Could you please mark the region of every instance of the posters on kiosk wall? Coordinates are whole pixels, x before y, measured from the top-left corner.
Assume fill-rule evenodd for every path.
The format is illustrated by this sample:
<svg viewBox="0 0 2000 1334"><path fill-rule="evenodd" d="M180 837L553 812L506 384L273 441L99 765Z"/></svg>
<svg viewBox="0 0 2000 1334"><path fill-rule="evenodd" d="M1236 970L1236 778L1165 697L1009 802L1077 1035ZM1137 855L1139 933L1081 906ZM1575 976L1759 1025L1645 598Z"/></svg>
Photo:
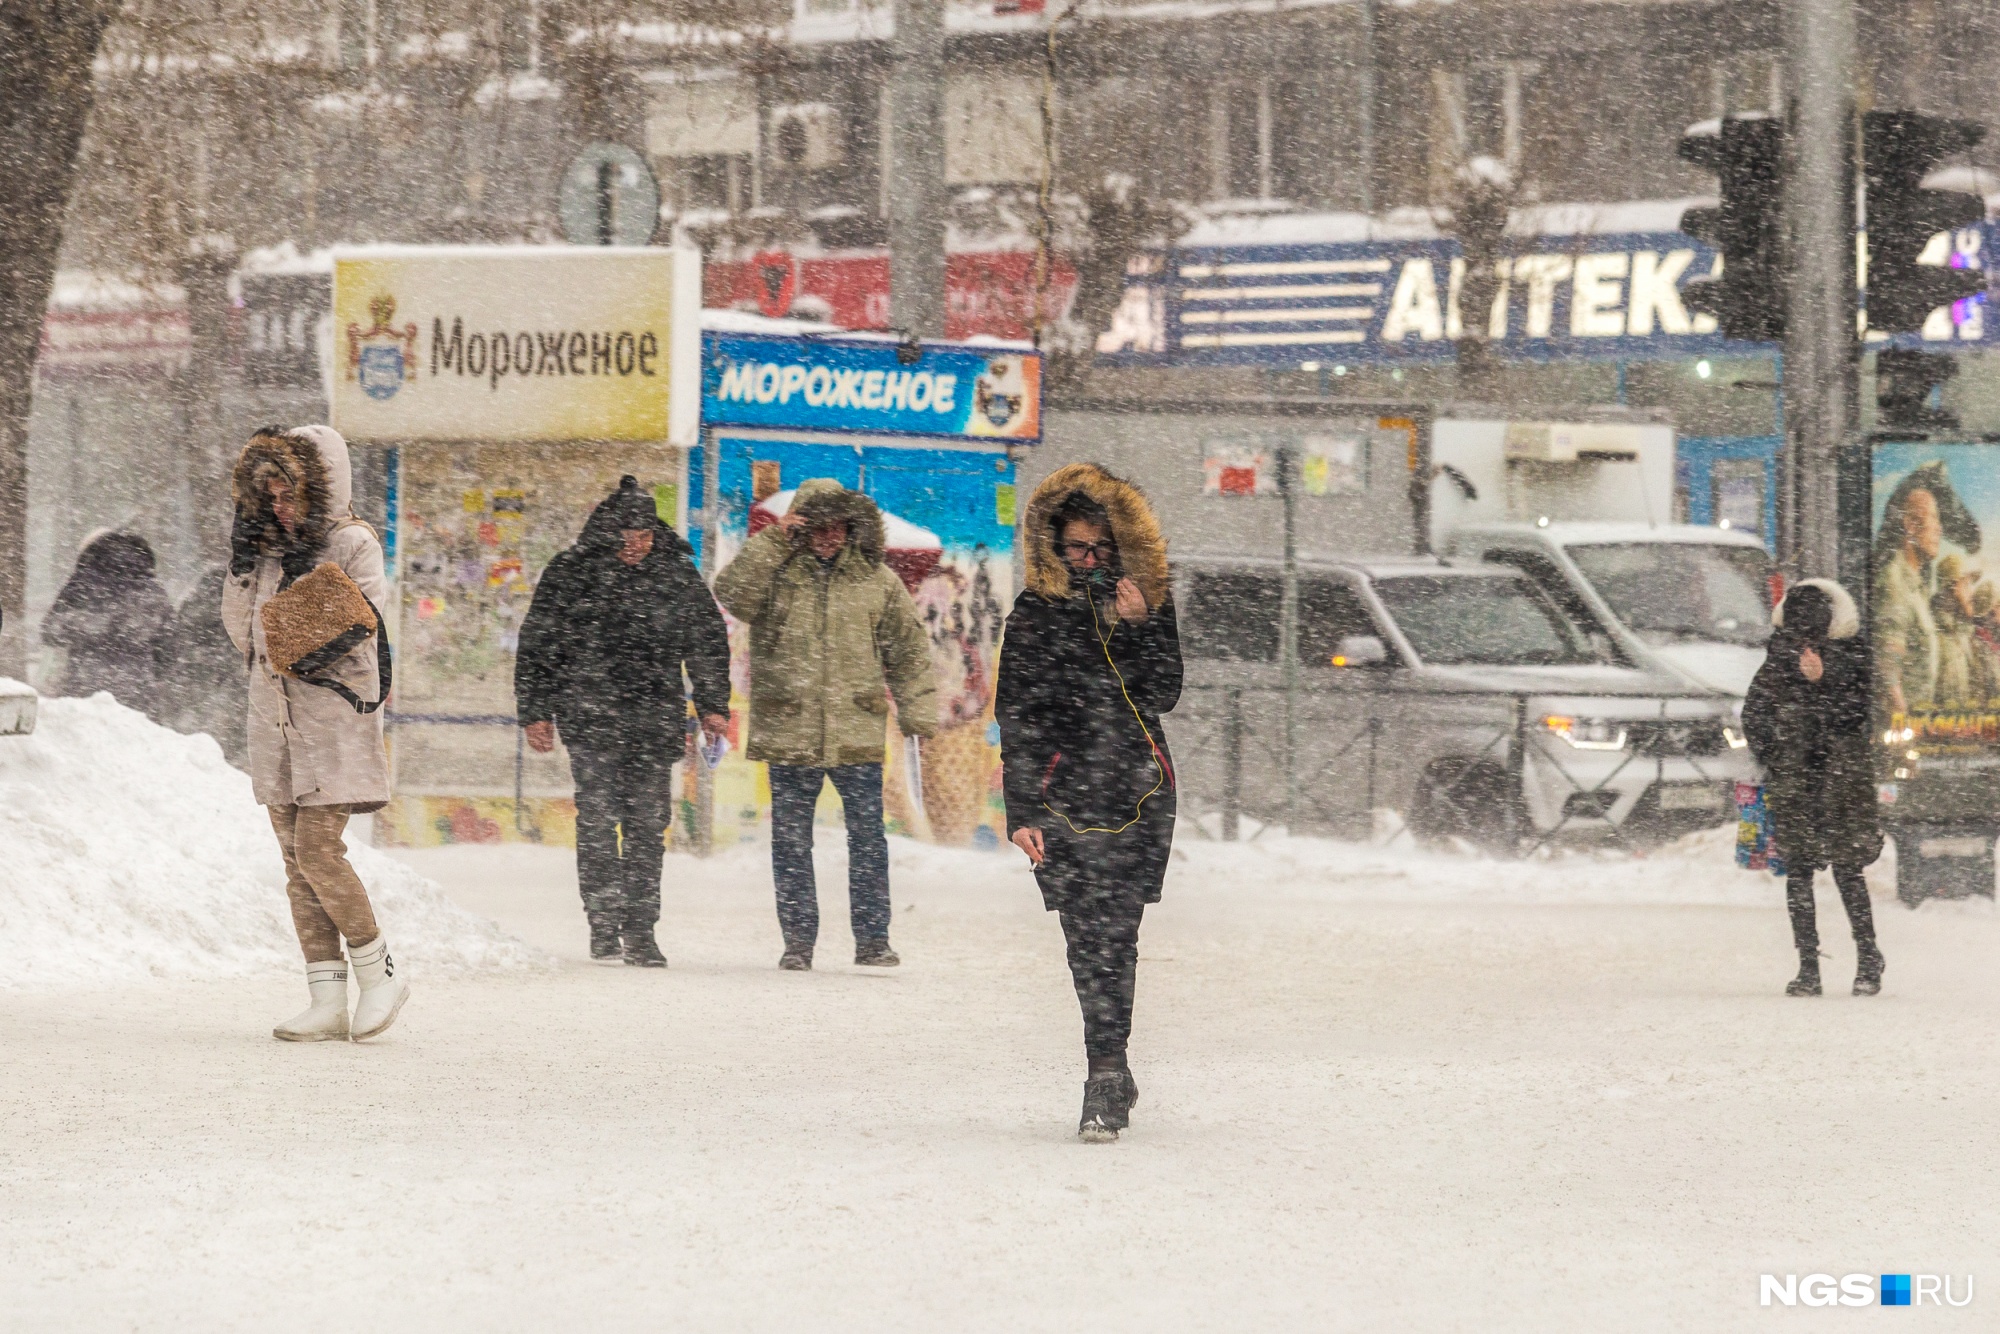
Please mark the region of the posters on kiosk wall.
<svg viewBox="0 0 2000 1334"><path fill-rule="evenodd" d="M1900 442L1877 445L1874 451L1870 626L1888 762L1881 794L1901 818L1954 820L1994 809L1994 785L2000 782L2000 553L1992 544L2000 532L2000 444Z"/></svg>
<svg viewBox="0 0 2000 1334"><path fill-rule="evenodd" d="M699 255L689 249L540 247L388 247L336 254L333 297L334 351L332 406L336 427L355 440L616 441L691 443L698 429L699 399L693 391L699 352Z"/></svg>
<svg viewBox="0 0 2000 1334"><path fill-rule="evenodd" d="M1014 596L1013 541L1016 516L1015 468L1005 453L928 441L888 442L861 436L848 443L716 430L721 501L719 565L727 565L750 536L782 517L798 487L808 479L827 478L868 495L884 514L887 562L908 587L929 638L938 688L940 731L919 748L891 745L886 756L885 810L892 831L954 845L999 846L1006 834L1000 790L998 736L991 711L1000 628ZM737 745L718 773L714 833L721 844L757 837L769 799L762 766L742 762L740 749L752 699L747 627L731 618L733 742ZM822 803L830 811L835 801L829 786Z"/></svg>

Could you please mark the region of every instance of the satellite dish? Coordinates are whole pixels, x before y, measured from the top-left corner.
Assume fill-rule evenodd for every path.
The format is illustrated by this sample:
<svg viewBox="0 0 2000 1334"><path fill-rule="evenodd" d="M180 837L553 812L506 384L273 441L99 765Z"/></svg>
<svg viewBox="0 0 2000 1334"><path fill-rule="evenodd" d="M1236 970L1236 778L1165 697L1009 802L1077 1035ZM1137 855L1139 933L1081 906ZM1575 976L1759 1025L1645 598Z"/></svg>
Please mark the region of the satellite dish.
<svg viewBox="0 0 2000 1334"><path fill-rule="evenodd" d="M564 170L559 193L559 214L565 238L574 245L642 246L650 242L659 222L660 194L656 179L642 156L623 144L599 141L583 149Z"/></svg>

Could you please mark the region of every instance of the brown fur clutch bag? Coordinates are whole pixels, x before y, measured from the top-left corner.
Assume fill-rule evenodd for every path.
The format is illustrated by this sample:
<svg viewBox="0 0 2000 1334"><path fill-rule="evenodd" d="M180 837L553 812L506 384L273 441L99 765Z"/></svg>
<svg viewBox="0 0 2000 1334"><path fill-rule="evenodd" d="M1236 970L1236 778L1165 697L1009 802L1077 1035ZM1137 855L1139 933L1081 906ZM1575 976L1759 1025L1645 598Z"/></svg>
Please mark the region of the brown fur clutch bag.
<svg viewBox="0 0 2000 1334"><path fill-rule="evenodd" d="M335 662L383 630L378 612L356 583L336 564L325 562L266 601L260 612L269 659L276 672L331 689L349 699L358 711L371 712L381 704L365 705L344 687L322 676ZM389 685L385 654L378 649L378 666L383 671L381 686L385 698Z"/></svg>

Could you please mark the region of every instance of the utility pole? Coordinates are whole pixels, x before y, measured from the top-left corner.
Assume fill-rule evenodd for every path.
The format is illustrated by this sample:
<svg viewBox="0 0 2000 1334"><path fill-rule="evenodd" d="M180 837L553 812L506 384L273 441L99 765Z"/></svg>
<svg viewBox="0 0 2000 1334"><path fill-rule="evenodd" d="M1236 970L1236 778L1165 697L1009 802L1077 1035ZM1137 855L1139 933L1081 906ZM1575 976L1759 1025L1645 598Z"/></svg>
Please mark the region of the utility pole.
<svg viewBox="0 0 2000 1334"><path fill-rule="evenodd" d="M1838 571L1839 480L1845 451L1857 448L1855 406L1858 372L1856 210L1852 166L1855 136L1855 24L1851 0L1786 0L1784 18L1791 99L1783 207L1788 230L1784 380L1785 449L1781 463L1779 553L1796 576L1835 576Z"/></svg>
<svg viewBox="0 0 2000 1334"><path fill-rule="evenodd" d="M944 0L895 0L892 48L891 116L882 161L889 178L891 324L918 337L940 338L945 334L945 169L943 131Z"/></svg>
<svg viewBox="0 0 2000 1334"><path fill-rule="evenodd" d="M1297 558L1297 483L1295 446L1288 442L1276 447L1277 482L1283 507L1283 540L1280 621L1280 659L1283 694L1283 745L1285 772L1285 816L1288 835L1297 832L1299 793L1296 728L1299 679L1298 637L1299 613Z"/></svg>

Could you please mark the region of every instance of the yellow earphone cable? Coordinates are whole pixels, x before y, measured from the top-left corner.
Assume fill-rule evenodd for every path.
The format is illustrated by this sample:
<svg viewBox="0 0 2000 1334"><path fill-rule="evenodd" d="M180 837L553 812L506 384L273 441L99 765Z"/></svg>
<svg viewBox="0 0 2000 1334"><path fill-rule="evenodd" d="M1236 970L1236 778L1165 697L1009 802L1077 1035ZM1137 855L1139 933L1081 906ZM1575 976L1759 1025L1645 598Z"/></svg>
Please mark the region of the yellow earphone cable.
<svg viewBox="0 0 2000 1334"><path fill-rule="evenodd" d="M1138 799L1133 818L1117 828L1078 827L1063 813L1044 800L1043 807L1057 816L1075 833L1121 833L1135 825L1143 816L1144 802L1160 791L1167 778L1158 743L1152 736L1140 711L1131 699L1122 675L1108 649L1108 635L1104 633L1096 608L1095 598L1086 591L1086 599L1091 609L1095 636L1119 686L1122 695L1148 741L1158 776L1152 788Z"/></svg>

